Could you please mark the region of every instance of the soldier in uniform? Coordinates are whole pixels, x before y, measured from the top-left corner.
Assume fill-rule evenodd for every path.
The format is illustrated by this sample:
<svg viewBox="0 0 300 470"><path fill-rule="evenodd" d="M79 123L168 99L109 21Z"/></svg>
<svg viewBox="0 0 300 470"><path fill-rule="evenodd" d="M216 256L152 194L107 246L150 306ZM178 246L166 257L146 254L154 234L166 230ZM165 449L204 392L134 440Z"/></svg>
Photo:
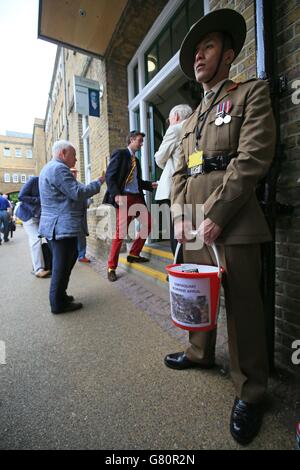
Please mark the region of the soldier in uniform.
<svg viewBox="0 0 300 470"><path fill-rule="evenodd" d="M197 228L204 241L203 249L198 250L184 249L184 262L215 265L210 245L216 243L225 272L223 279L227 322L231 373L236 392L230 420L230 431L235 440L244 445L248 444L257 434L262 423L263 413L262 401L267 388L268 368L264 313L260 289L261 265L260 244L270 240L270 232L255 195L256 185L266 173L272 161L275 145L275 126L267 83L261 80L252 79L242 83L235 83L228 78L231 64L243 47L246 35L246 25L243 16L233 10L224 9L214 11L200 19L191 29L183 41L180 52L180 64L185 75L203 85L204 97L195 112L185 123L183 130L179 165L173 177L172 204L181 209L174 212L175 237L184 244L191 239L189 232ZM189 345L185 352L169 354L165 358L165 365L175 369L185 369L193 367L208 368L214 366L216 335L216 330L208 332L190 332ZM195 226L195 214L197 205L202 205L205 217L199 228ZM192 204L192 215L188 220L184 215L184 204Z"/></svg>

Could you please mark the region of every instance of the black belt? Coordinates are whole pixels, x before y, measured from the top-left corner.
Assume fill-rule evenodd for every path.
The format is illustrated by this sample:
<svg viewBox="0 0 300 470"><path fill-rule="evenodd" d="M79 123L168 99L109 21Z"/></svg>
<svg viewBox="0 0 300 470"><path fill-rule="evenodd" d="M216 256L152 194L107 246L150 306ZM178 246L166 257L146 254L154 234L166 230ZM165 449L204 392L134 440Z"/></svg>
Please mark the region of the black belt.
<svg viewBox="0 0 300 470"><path fill-rule="evenodd" d="M192 168L188 168L188 176L191 176L199 174L205 174L209 173L213 171L225 171L230 162L232 158L235 158L233 156L223 155L218 155L213 157L203 156L203 163Z"/></svg>

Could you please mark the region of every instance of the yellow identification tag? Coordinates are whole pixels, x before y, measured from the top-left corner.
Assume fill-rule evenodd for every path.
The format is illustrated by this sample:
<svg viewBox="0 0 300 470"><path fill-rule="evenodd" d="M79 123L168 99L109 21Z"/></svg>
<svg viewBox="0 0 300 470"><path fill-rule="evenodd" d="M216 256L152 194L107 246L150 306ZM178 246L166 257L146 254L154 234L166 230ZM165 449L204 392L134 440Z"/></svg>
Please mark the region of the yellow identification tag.
<svg viewBox="0 0 300 470"><path fill-rule="evenodd" d="M188 164L188 168L192 168L198 166L198 165L202 165L203 161L203 152L201 149L200 151L196 151L190 155L189 154Z"/></svg>

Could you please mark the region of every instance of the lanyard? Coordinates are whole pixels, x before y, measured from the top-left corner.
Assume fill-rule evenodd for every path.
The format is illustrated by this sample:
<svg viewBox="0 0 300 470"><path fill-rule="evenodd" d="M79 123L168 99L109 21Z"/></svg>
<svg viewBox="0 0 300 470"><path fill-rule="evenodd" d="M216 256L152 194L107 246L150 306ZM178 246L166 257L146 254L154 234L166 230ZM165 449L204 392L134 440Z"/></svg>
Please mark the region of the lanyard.
<svg viewBox="0 0 300 470"><path fill-rule="evenodd" d="M227 82L226 80L221 86L215 96L211 104L208 109L205 113L204 115L201 123L199 127L199 122L201 114L199 111L199 113L197 121L196 140L196 151L198 148L198 144L200 140L203 128L206 122L208 115L212 109L217 99L220 94L222 89Z"/></svg>

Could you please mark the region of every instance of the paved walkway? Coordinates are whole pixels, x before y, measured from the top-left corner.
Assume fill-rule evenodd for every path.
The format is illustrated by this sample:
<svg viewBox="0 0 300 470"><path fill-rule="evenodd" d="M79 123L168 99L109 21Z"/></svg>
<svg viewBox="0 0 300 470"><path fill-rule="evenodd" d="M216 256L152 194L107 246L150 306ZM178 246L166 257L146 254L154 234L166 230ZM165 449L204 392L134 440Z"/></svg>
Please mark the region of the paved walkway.
<svg viewBox="0 0 300 470"><path fill-rule="evenodd" d="M167 449L171 450L220 449L242 449L231 437L228 429L230 412L234 396L233 386L228 376L220 374L220 367L210 371L189 370L185 371L174 371L163 366L163 357L169 352L183 350L183 332L174 335L175 330L169 321L167 293L124 272L119 282L112 284L105 280L105 265L97 262L90 266L76 264L68 292L84 303L85 308L78 312L55 316L50 313L48 302L49 279L38 279L30 274L31 267L26 236L22 228L18 227L12 241L0 247L0 287L1 291L0 346L6 345L6 364L0 364L0 449ZM282 403L279 395L272 399L260 434L248 449L294 449L293 409L289 403Z"/></svg>

